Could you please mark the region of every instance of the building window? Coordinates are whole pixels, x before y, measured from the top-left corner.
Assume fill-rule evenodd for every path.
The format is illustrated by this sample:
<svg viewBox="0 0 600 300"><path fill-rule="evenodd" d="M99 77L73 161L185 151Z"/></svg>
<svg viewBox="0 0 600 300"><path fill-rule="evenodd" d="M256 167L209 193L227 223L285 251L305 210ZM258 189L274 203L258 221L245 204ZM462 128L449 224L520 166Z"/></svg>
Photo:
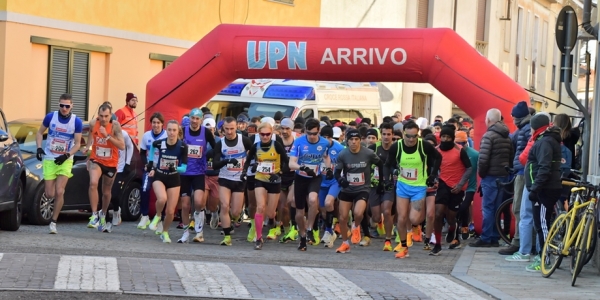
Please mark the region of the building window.
<svg viewBox="0 0 600 300"><path fill-rule="evenodd" d="M172 63L179 57L177 56L162 54L154 53L150 53L149 55L149 59L153 60L157 60L162 61L163 66L163 70L164 69L170 65Z"/></svg>
<svg viewBox="0 0 600 300"><path fill-rule="evenodd" d="M418 13L417 24L417 28L426 28L428 27L429 7L429 0L418 0Z"/></svg>
<svg viewBox="0 0 600 300"><path fill-rule="evenodd" d="M515 81L518 82L519 80L519 72L520 72L519 68L522 51L523 37L523 17L524 13L523 8L518 7L517 26L517 38L516 45L515 68Z"/></svg>
<svg viewBox="0 0 600 300"><path fill-rule="evenodd" d="M477 19L476 40L478 41L486 41L485 38L485 34L486 12L486 0L479 0L477 6L478 4L477 11Z"/></svg>
<svg viewBox="0 0 600 300"><path fill-rule="evenodd" d="M543 21L542 29L541 44L540 65L545 66L546 66L547 62L546 63L547 58L548 40L548 26L549 26L547 21Z"/></svg>
<svg viewBox="0 0 600 300"><path fill-rule="evenodd" d="M89 80L90 52L77 49L50 46L48 86L47 112L58 110L58 100L62 94L67 93L72 95L73 106L72 113L87 121L88 114L89 96Z"/></svg>

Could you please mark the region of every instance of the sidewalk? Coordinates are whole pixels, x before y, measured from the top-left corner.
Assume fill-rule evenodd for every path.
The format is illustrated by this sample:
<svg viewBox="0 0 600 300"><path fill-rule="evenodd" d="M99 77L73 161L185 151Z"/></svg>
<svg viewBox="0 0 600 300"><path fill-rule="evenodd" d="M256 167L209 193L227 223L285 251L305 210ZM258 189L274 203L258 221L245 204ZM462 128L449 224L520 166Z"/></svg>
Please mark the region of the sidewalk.
<svg viewBox="0 0 600 300"><path fill-rule="evenodd" d="M555 271L550 278L543 278L540 273L526 272L525 267L529 264L524 262L509 262L504 260L505 256L497 254L498 248L475 248L466 246L450 275L498 299L600 299L600 277L596 268L592 266L592 262L585 266L577 279L575 287L571 287L570 258L564 258L560 268Z"/></svg>

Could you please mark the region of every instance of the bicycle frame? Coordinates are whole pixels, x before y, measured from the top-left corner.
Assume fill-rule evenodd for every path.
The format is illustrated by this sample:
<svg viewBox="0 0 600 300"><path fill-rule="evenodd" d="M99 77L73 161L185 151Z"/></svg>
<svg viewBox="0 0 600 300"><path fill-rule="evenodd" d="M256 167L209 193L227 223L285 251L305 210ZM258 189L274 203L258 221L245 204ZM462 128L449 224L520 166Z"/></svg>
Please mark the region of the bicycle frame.
<svg viewBox="0 0 600 300"><path fill-rule="evenodd" d="M563 240L562 246L560 250L562 256L568 256L570 248L580 239L583 233L583 227L585 226L585 222L577 221L577 226L575 227L576 218L578 213L581 209L586 208L585 212L582 219L584 219L589 214L595 217L595 206L597 201L596 197L590 197L590 200L583 203L577 204L568 211L566 217L569 218L569 222L565 236L566 237L570 237L569 239ZM576 188L571 189L572 193L588 189L585 187L576 187ZM548 246L554 248L553 244Z"/></svg>

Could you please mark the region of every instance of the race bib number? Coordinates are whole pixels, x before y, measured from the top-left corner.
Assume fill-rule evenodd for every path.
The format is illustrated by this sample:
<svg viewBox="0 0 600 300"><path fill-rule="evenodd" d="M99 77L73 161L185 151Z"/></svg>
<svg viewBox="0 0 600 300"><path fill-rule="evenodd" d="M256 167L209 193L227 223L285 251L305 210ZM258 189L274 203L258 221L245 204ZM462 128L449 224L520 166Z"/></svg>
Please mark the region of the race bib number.
<svg viewBox="0 0 600 300"><path fill-rule="evenodd" d="M201 158L202 156L202 146L194 145L188 145L188 157L191 158Z"/></svg>
<svg viewBox="0 0 600 300"><path fill-rule="evenodd" d="M320 165L320 172L323 174L325 174L327 169L326 165L323 163Z"/></svg>
<svg viewBox="0 0 600 300"><path fill-rule="evenodd" d="M400 171L400 176L405 179L408 180L417 180L418 174L418 170L415 168L401 168Z"/></svg>
<svg viewBox="0 0 600 300"><path fill-rule="evenodd" d="M159 169L163 170L168 171L170 167L175 167L179 164L178 163L176 159L163 159L165 158L161 159L159 166Z"/></svg>
<svg viewBox="0 0 600 300"><path fill-rule="evenodd" d="M212 161L208 161L207 164L207 170L213 170L213 163Z"/></svg>
<svg viewBox="0 0 600 300"><path fill-rule="evenodd" d="M107 158L111 157L112 153L112 149L110 148L100 147L96 147L96 156L102 158Z"/></svg>
<svg viewBox="0 0 600 300"><path fill-rule="evenodd" d="M312 170L318 175L319 173L320 165L314 165L306 164L303 166L305 166ZM308 176L308 174L305 174L307 173L303 171L299 171L299 174L304 176Z"/></svg>
<svg viewBox="0 0 600 300"><path fill-rule="evenodd" d="M257 172L264 174L270 174L274 172L274 163L272 162L260 162L257 167Z"/></svg>
<svg viewBox="0 0 600 300"><path fill-rule="evenodd" d="M241 171L243 170L243 166L245 162L245 158L236 159L238 160L238 163L234 165L232 164L227 164L227 170L232 171Z"/></svg>
<svg viewBox="0 0 600 300"><path fill-rule="evenodd" d="M67 152L68 150L68 148L67 141L54 139L51 144L50 146L50 150L54 153L63 154Z"/></svg>
<svg viewBox="0 0 600 300"><path fill-rule="evenodd" d="M364 177L364 173L348 173L347 176L347 181L348 181L350 185L364 185L365 181Z"/></svg>
<svg viewBox="0 0 600 300"><path fill-rule="evenodd" d="M378 180L379 180L379 171L378 167L375 167L373 171L373 179Z"/></svg>

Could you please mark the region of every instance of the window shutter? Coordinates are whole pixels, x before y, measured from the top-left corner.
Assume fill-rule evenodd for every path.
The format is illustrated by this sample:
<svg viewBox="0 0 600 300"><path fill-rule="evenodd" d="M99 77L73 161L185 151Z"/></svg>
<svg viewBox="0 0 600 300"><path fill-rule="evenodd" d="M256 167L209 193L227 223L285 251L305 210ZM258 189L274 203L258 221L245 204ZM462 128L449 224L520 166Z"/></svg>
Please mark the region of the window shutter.
<svg viewBox="0 0 600 300"><path fill-rule="evenodd" d="M478 0L477 15L477 23L476 40L481 41L485 41L485 27L486 5L486 1L488 0Z"/></svg>
<svg viewBox="0 0 600 300"><path fill-rule="evenodd" d="M427 28L428 26L429 3L429 0L418 0L418 11L417 28Z"/></svg>
<svg viewBox="0 0 600 300"><path fill-rule="evenodd" d="M74 106L72 112L83 120L87 120L87 116L88 110L87 106L88 102L88 90L89 68L89 58L90 54L86 52L73 51L73 68L71 84L71 90Z"/></svg>
<svg viewBox="0 0 600 300"><path fill-rule="evenodd" d="M49 102L50 104L48 112L59 110L58 101L61 95L68 92L68 80L69 66L70 50L57 48L51 47L51 66L49 87L50 91L49 93L50 97Z"/></svg>

